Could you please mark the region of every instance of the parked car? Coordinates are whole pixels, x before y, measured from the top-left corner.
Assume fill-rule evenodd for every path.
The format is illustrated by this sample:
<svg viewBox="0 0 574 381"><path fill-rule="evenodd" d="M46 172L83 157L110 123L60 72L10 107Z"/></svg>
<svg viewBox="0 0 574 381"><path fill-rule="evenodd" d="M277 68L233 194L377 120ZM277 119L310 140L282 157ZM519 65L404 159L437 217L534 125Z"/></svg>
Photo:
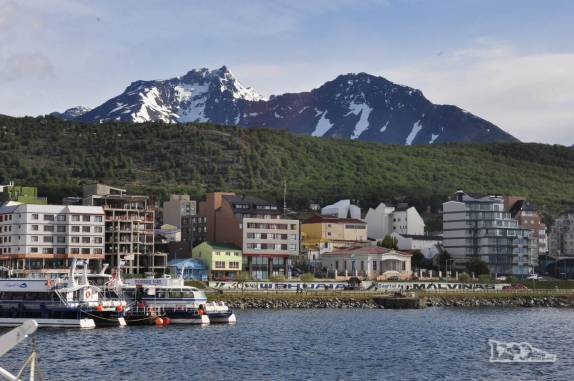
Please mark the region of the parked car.
<svg viewBox="0 0 574 381"><path fill-rule="evenodd" d="M500 276L496 277L496 280L499 281L506 281L507 279L507 277L505 276Z"/></svg>
<svg viewBox="0 0 574 381"><path fill-rule="evenodd" d="M525 279L532 280L539 280L540 278L538 274L531 274Z"/></svg>

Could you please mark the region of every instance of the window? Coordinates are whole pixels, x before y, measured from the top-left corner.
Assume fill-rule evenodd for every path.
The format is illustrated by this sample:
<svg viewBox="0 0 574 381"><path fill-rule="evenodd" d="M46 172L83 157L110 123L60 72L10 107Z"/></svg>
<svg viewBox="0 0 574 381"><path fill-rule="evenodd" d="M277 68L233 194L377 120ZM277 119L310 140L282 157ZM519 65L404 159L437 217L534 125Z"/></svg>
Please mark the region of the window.
<svg viewBox="0 0 574 381"><path fill-rule="evenodd" d="M100 248L94 248L93 250L93 254L103 254L103 250Z"/></svg>
<svg viewBox="0 0 574 381"><path fill-rule="evenodd" d="M38 253L38 248L36 247L32 247L31 249L31 253Z"/></svg>
<svg viewBox="0 0 574 381"><path fill-rule="evenodd" d="M90 243L90 237L82 237L82 243Z"/></svg>
<svg viewBox="0 0 574 381"><path fill-rule="evenodd" d="M96 222L101 222L103 221L103 217L101 216L94 216L95 223Z"/></svg>
<svg viewBox="0 0 574 381"><path fill-rule="evenodd" d="M53 236L44 236L43 238L43 242L48 243L54 242L53 241Z"/></svg>
<svg viewBox="0 0 574 381"><path fill-rule="evenodd" d="M79 237L71 237L71 243L79 243Z"/></svg>
<svg viewBox="0 0 574 381"><path fill-rule="evenodd" d="M37 214L32 214L32 220L37 220L39 219L39 215Z"/></svg>
<svg viewBox="0 0 574 381"><path fill-rule="evenodd" d="M53 232L54 230L54 226L52 225L44 225L43 227L43 231L48 232Z"/></svg>
<svg viewBox="0 0 574 381"><path fill-rule="evenodd" d="M82 248L81 250L81 254L90 254L90 249L88 248Z"/></svg>
<svg viewBox="0 0 574 381"><path fill-rule="evenodd" d="M31 241L34 242L38 242L38 236L31 236Z"/></svg>
<svg viewBox="0 0 574 381"><path fill-rule="evenodd" d="M71 229L72 232L80 232L80 227L78 226L72 226Z"/></svg>
<svg viewBox="0 0 574 381"><path fill-rule="evenodd" d="M79 248L71 248L70 251L71 254L79 254L80 250Z"/></svg>
<svg viewBox="0 0 574 381"><path fill-rule="evenodd" d="M39 225L32 225L32 231L38 231L39 229Z"/></svg>
<svg viewBox="0 0 574 381"><path fill-rule="evenodd" d="M90 216L88 215L83 215L82 217L82 221L85 222L90 222Z"/></svg>
<svg viewBox="0 0 574 381"><path fill-rule="evenodd" d="M373 261L373 270L376 271L377 269L377 261L375 261L377 260Z"/></svg>
<svg viewBox="0 0 574 381"><path fill-rule="evenodd" d="M101 226L98 226L94 227L94 232L97 233L101 233L103 232L103 228Z"/></svg>
<svg viewBox="0 0 574 381"><path fill-rule="evenodd" d="M72 221L80 221L80 216L78 215L72 215Z"/></svg>
<svg viewBox="0 0 574 381"><path fill-rule="evenodd" d="M225 268L225 262L223 261L216 261L215 264L215 268Z"/></svg>
<svg viewBox="0 0 574 381"><path fill-rule="evenodd" d="M231 256L231 252L226 252L225 255L227 256Z"/></svg>
<svg viewBox="0 0 574 381"><path fill-rule="evenodd" d="M42 251L43 254L53 254L53 248L43 248Z"/></svg>
<svg viewBox="0 0 574 381"><path fill-rule="evenodd" d="M101 244L102 242L102 237L94 237L93 241L95 242L93 243Z"/></svg>
<svg viewBox="0 0 574 381"><path fill-rule="evenodd" d="M90 226L82 226L82 232L88 232L89 234L90 230Z"/></svg>
<svg viewBox="0 0 574 381"><path fill-rule="evenodd" d="M45 222L46 221L54 221L54 215L45 214L43 218Z"/></svg>
<svg viewBox="0 0 574 381"><path fill-rule="evenodd" d="M294 251L292 250L296 250L296 246L298 245L294 244L289 244L288 247L289 245L289 250Z"/></svg>
<svg viewBox="0 0 574 381"><path fill-rule="evenodd" d="M289 234L289 240L296 240L297 238L296 239L296 234Z"/></svg>
<svg viewBox="0 0 574 381"><path fill-rule="evenodd" d="M66 250L65 247L60 247L56 248L56 254L66 254Z"/></svg>
<svg viewBox="0 0 574 381"><path fill-rule="evenodd" d="M61 215L57 215L57 221L66 221L66 216L64 215L59 214Z"/></svg>
<svg viewBox="0 0 574 381"><path fill-rule="evenodd" d="M57 236L57 241L55 242L60 243L65 243L66 241L65 236Z"/></svg>
<svg viewBox="0 0 574 381"><path fill-rule="evenodd" d="M239 262L229 262L229 268L234 269L239 269Z"/></svg>
<svg viewBox="0 0 574 381"><path fill-rule="evenodd" d="M66 226L62 225L58 225L57 228L57 232L66 232Z"/></svg>

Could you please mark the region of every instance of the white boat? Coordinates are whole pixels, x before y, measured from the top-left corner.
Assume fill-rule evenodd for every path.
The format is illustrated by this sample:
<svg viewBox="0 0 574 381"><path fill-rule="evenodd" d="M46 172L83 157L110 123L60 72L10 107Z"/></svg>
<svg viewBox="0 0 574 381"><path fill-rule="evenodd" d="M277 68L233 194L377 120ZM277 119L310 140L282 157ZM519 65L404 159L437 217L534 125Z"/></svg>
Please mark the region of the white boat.
<svg viewBox="0 0 574 381"><path fill-rule="evenodd" d="M53 328L57 327L92 328L99 326L118 326L125 325L124 314L127 306L125 300L104 298L102 289L89 283L87 279L87 263L82 274L76 273L76 265L75 260L68 276L62 279L56 279L12 278L0 279L0 326L7 327L13 327L21 325L27 320L34 319L40 328L49 327Z"/></svg>

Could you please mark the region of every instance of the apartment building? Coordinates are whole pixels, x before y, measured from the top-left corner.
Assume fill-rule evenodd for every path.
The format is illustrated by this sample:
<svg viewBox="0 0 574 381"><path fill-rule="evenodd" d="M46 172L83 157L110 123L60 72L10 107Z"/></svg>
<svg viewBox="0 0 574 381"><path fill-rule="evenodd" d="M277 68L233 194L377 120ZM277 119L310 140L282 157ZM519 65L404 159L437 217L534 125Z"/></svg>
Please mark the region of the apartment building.
<svg viewBox="0 0 574 381"><path fill-rule="evenodd" d="M243 271L247 271L256 279L265 279L273 275L288 275L292 259L299 254L299 220L283 219L278 207L271 203L255 197L216 192L207 194L206 201L200 202L200 216L205 217L207 224L207 241L223 244L233 244L241 248L243 253Z"/></svg>
<svg viewBox="0 0 574 381"><path fill-rule="evenodd" d="M169 224L177 227L181 229L182 227L182 219L185 217L197 216L197 204L195 200L191 200L190 195L185 195L171 194L169 200L163 202L162 214L163 224Z"/></svg>
<svg viewBox="0 0 574 381"><path fill-rule="evenodd" d="M127 194L127 190L102 184L92 184L84 186L84 193L83 204L102 207L105 214L105 256L110 265L115 268L120 264L123 272L131 274L142 274L148 272L159 274L164 274L167 263L167 253L156 253L154 247L154 232L155 212L153 203L149 196Z"/></svg>
<svg viewBox="0 0 574 381"><path fill-rule="evenodd" d="M381 203L374 209L370 207L364 219L368 225L368 237L373 239L380 240L386 236L395 233L402 235L424 235L425 231L425 224L422 218L418 212L414 207L410 207L404 203L399 203L396 207L387 205L385 203Z"/></svg>
<svg viewBox="0 0 574 381"><path fill-rule="evenodd" d="M519 226L533 231L533 239L534 249L537 255L545 255L548 251L548 244L547 227L542 221L542 217L534 205L529 202L526 198L517 196L507 196L505 199L505 210L509 212L514 219L518 220Z"/></svg>
<svg viewBox="0 0 574 381"><path fill-rule="evenodd" d="M574 211L569 212L561 215L555 219L551 229L550 228L549 243L549 252L552 257L574 257Z"/></svg>
<svg viewBox="0 0 574 381"><path fill-rule="evenodd" d="M532 230L520 227L518 221L511 217L510 213L504 210L504 198L499 196L488 196L467 194L459 190L450 201L443 203L443 247L454 259L455 268L463 270L467 262L474 257L478 257L488 263L492 274L502 274L526 275L532 272L537 265L537 256L532 248L533 236Z"/></svg>
<svg viewBox="0 0 574 381"><path fill-rule="evenodd" d="M39 273L49 275L54 275L67 272L73 259L89 259L91 267L99 267L104 257L104 210L100 207L32 204L18 204L0 207L0 265L18 275L25 275Z"/></svg>

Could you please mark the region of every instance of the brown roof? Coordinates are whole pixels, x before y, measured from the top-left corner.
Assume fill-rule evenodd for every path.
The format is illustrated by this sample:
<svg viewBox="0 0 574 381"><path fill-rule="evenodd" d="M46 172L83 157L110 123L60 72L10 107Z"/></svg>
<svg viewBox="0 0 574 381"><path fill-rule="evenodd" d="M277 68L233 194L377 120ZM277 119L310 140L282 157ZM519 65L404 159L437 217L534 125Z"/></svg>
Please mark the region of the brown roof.
<svg viewBox="0 0 574 381"><path fill-rule="evenodd" d="M340 218L332 216L320 215L315 215L302 222L303 224L320 223L350 223L367 224L364 221L352 218Z"/></svg>

